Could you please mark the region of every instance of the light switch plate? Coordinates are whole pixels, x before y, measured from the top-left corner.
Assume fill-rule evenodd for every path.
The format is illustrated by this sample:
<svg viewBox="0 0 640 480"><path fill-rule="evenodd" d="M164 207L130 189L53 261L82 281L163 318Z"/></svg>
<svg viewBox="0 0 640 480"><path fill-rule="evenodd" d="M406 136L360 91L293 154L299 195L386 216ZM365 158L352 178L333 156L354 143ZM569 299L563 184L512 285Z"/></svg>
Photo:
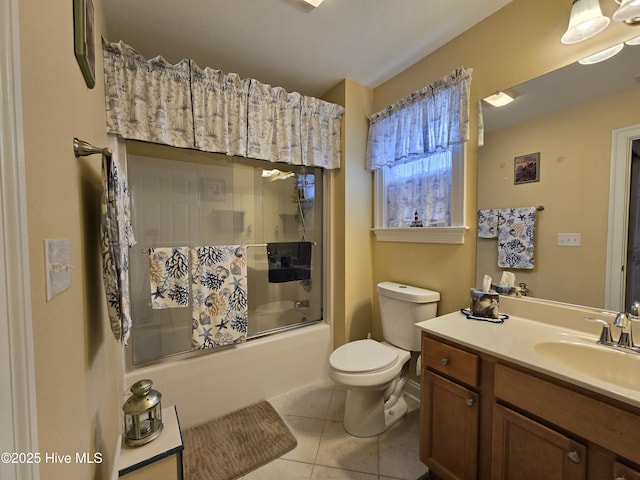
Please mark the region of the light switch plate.
<svg viewBox="0 0 640 480"><path fill-rule="evenodd" d="M560 246L577 247L581 246L581 233L557 233L557 245Z"/></svg>
<svg viewBox="0 0 640 480"><path fill-rule="evenodd" d="M49 301L57 295L70 288L71 284L70 244L70 240L58 239L44 239L45 249L45 263L46 291L47 301Z"/></svg>

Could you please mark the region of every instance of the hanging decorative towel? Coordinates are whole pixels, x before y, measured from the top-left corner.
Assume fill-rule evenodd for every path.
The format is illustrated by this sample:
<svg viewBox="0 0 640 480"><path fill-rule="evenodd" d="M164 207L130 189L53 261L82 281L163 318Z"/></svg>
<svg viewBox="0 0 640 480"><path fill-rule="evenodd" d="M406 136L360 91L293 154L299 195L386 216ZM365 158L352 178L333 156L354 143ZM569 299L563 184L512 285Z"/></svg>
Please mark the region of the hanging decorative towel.
<svg viewBox="0 0 640 480"><path fill-rule="evenodd" d="M188 247L169 247L167 248L150 248L149 253L149 266L151 299L152 309L158 309L184 307L188 305L189 299L189 280Z"/></svg>
<svg viewBox="0 0 640 480"><path fill-rule="evenodd" d="M523 207L521 208L511 208L499 210L498 223L498 267L505 268L533 269L534 265L534 236L536 216L536 207Z"/></svg>
<svg viewBox="0 0 640 480"><path fill-rule="evenodd" d="M498 234L498 210L494 209L484 209L478 211L478 237L483 238L497 238Z"/></svg>
<svg viewBox="0 0 640 480"><path fill-rule="evenodd" d="M246 246L201 246L191 250L192 291L193 297L192 324L192 348L202 349L244 342L246 339L248 314L247 291L246 285L247 277Z"/></svg>
<svg viewBox="0 0 640 480"><path fill-rule="evenodd" d="M103 194L101 204L101 222L100 227L102 256L103 260L103 279L107 302L107 309L113 334L116 339L126 345L129 336L131 324L128 270L129 266L129 248L136 243L130 221L130 201L127 182L124 173L115 156L111 155L103 155L102 162L102 174Z"/></svg>

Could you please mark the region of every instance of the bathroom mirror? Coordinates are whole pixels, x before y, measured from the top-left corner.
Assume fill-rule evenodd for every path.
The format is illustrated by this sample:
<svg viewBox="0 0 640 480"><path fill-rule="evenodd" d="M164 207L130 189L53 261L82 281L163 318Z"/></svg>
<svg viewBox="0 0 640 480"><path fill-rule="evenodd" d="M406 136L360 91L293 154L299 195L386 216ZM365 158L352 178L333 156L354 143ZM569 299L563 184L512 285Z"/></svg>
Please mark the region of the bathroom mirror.
<svg viewBox="0 0 640 480"><path fill-rule="evenodd" d="M587 65L575 63L507 90L517 99L505 107L495 108L482 101L485 132L484 141L478 152L478 209L540 206L545 208L537 212L534 242L535 265L533 269L509 269L516 277L515 283L526 282L530 296L568 303L604 308L607 271L607 253L610 168L612 156L612 131L640 124L640 45L626 45L618 55L602 63ZM497 239L477 238L476 286L482 285L482 277L489 273L497 284L504 270L497 265ZM529 182L515 182L515 158L539 154L537 180ZM636 153L640 142L634 141ZM558 245L564 239L569 245Z"/></svg>

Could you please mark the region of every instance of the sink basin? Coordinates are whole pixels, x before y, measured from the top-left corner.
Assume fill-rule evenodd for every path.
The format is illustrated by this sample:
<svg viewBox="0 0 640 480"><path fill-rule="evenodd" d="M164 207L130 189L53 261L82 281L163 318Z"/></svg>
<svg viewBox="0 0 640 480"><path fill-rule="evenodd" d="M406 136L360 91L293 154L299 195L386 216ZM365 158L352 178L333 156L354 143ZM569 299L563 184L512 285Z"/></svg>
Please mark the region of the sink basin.
<svg viewBox="0 0 640 480"><path fill-rule="evenodd" d="M557 341L559 342L540 342L533 347L537 353L546 359L563 364L564 366L603 381L629 389L640 391L640 355L620 349L597 344L588 344Z"/></svg>

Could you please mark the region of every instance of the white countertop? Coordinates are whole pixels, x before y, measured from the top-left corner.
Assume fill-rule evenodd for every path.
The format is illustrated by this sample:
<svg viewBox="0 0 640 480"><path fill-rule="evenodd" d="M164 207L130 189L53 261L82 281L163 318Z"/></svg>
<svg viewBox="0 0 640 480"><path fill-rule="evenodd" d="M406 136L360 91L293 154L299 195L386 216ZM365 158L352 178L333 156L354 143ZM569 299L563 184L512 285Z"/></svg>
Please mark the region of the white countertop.
<svg viewBox="0 0 640 480"><path fill-rule="evenodd" d="M420 322L416 324L421 330L453 342L587 389L621 401L636 407L640 407L640 355L632 352L625 352L621 349L597 344L598 336L593 334L526 319L521 317L511 316L501 324L469 319L460 312L456 312ZM547 342L560 342L560 352L568 344L574 344L587 354L588 362L584 362L579 365L571 365L540 353L535 346ZM591 358L600 357L603 352L606 359L613 354L615 362L598 362L597 367L601 371L600 378L588 369ZM609 352L590 350L590 348L614 350Z"/></svg>

